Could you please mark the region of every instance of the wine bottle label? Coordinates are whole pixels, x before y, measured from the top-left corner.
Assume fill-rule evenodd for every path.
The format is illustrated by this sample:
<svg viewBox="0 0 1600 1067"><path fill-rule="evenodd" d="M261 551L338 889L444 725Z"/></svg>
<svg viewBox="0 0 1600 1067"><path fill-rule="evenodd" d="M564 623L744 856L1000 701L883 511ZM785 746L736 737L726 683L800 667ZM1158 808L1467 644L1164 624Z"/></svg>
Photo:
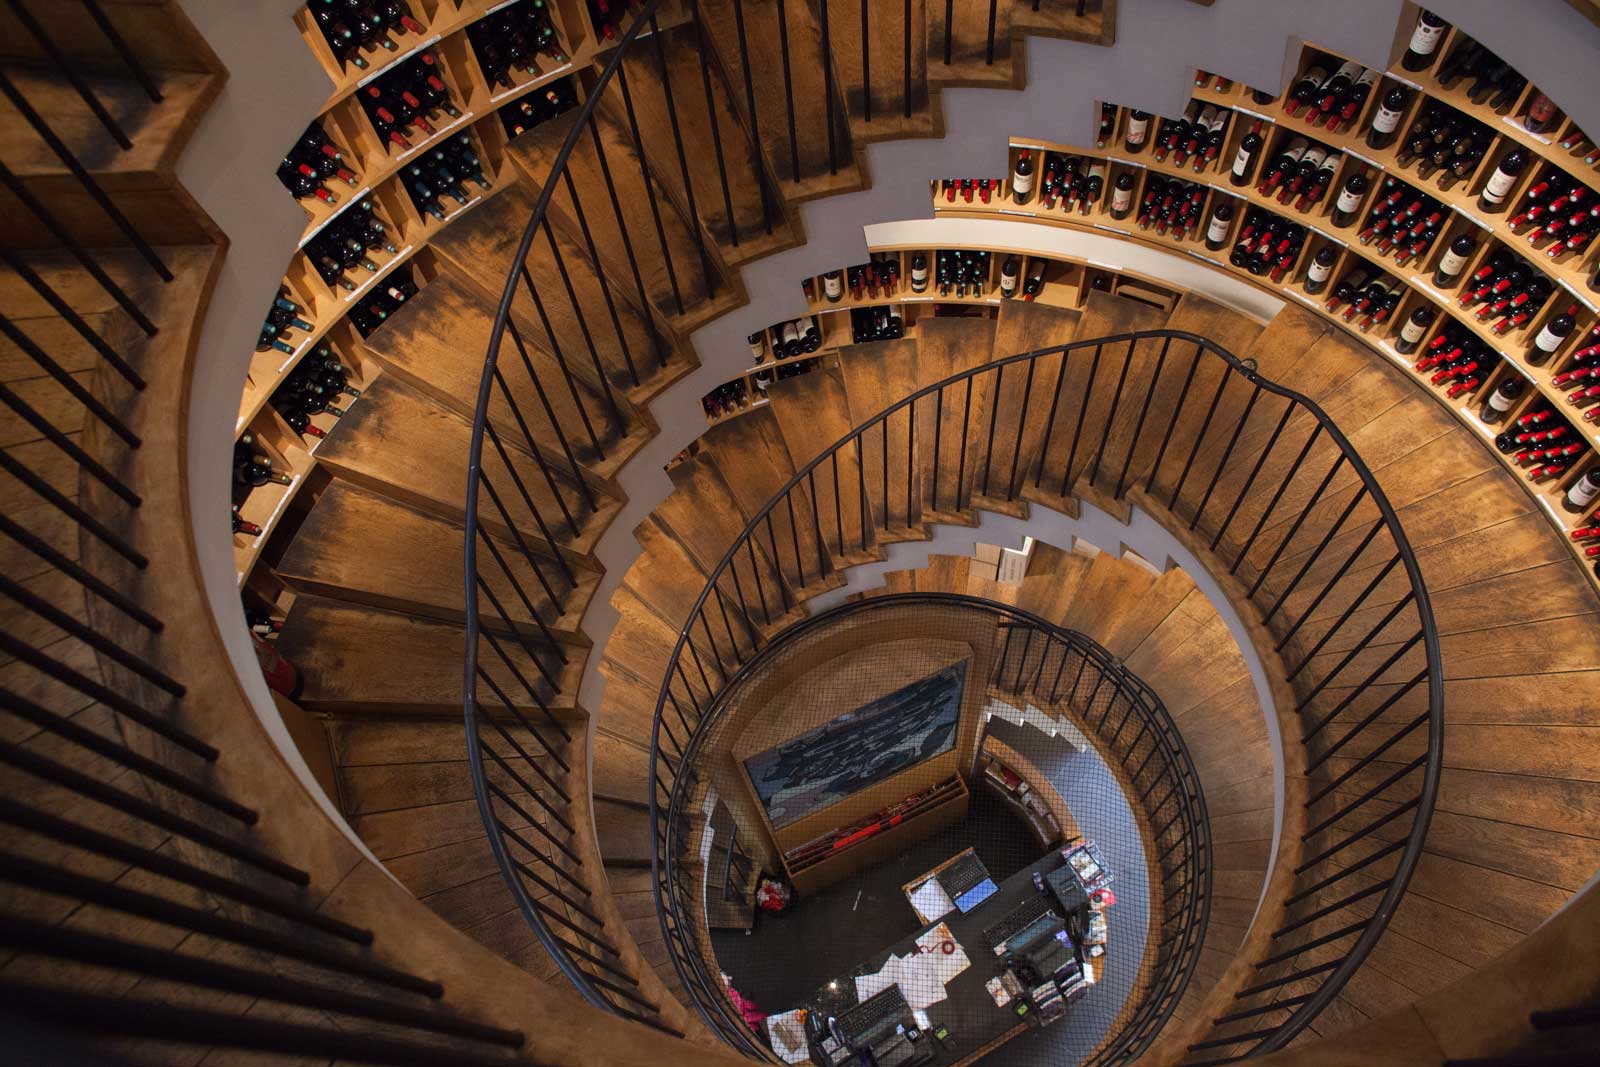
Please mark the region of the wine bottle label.
<svg viewBox="0 0 1600 1067"><path fill-rule="evenodd" d="M1455 253L1451 250L1447 249L1441 258L1438 269L1441 274L1448 276L1452 276L1460 272L1466 261L1466 257Z"/></svg>
<svg viewBox="0 0 1600 1067"><path fill-rule="evenodd" d="M1586 507L1600 495L1600 485L1596 485L1590 478L1585 477L1573 484L1568 491L1567 498L1576 508L1580 510Z"/></svg>
<svg viewBox="0 0 1600 1067"><path fill-rule="evenodd" d="M1486 184L1482 194L1485 199L1496 204L1503 202L1516 180L1516 175L1509 174L1501 168L1497 168Z"/></svg>
<svg viewBox="0 0 1600 1067"><path fill-rule="evenodd" d="M1378 78L1377 70L1369 68L1363 68L1361 73L1355 80L1353 88L1358 88L1375 84Z"/></svg>
<svg viewBox="0 0 1600 1067"><path fill-rule="evenodd" d="M1402 341L1408 344L1414 344L1420 340L1427 330L1428 323L1419 324L1409 319L1402 329L1400 334Z"/></svg>
<svg viewBox="0 0 1600 1067"><path fill-rule="evenodd" d="M1392 132L1397 128L1402 116L1402 112L1380 106L1372 121L1372 128L1378 132L1386 134Z"/></svg>
<svg viewBox="0 0 1600 1067"><path fill-rule="evenodd" d="M1002 274L1000 281L1000 290L1007 293L1014 292L1017 284L1017 280L1015 275L1010 275Z"/></svg>
<svg viewBox="0 0 1600 1067"><path fill-rule="evenodd" d="M1346 189L1341 191L1335 205L1337 210L1341 212L1354 212L1360 205L1362 194Z"/></svg>
<svg viewBox="0 0 1600 1067"><path fill-rule="evenodd" d="M1436 48L1445 30L1445 26L1431 26L1420 19L1409 43L1409 49L1420 55L1431 55Z"/></svg>
<svg viewBox="0 0 1600 1067"><path fill-rule="evenodd" d="M1251 158L1251 153L1242 146L1238 151L1232 166L1232 173L1237 176L1242 177L1247 173Z"/></svg>
<svg viewBox="0 0 1600 1067"><path fill-rule="evenodd" d="M925 285L928 278L928 272L926 267L917 268L913 267L911 274L911 279L914 285Z"/></svg>
<svg viewBox="0 0 1600 1067"><path fill-rule="evenodd" d="M1508 397L1503 394L1501 390L1497 389L1488 399L1488 406L1495 411L1500 412L1508 411L1514 404L1516 399L1515 397Z"/></svg>
<svg viewBox="0 0 1600 1067"><path fill-rule="evenodd" d="M1225 239L1229 224L1228 220L1216 217L1212 217L1207 232L1207 240L1214 243L1220 243Z"/></svg>
<svg viewBox="0 0 1600 1067"><path fill-rule="evenodd" d="M1127 210L1131 202L1132 191L1124 189L1118 188L1113 191L1112 202L1112 211L1119 212Z"/></svg>
<svg viewBox="0 0 1600 1067"><path fill-rule="evenodd" d="M842 279L836 275L825 275L823 279L824 285L824 292L831 299L836 299L842 295Z"/></svg>
<svg viewBox="0 0 1600 1067"><path fill-rule="evenodd" d="M1555 351L1563 339L1562 335L1557 334L1547 324L1535 338L1535 345L1541 350L1548 353Z"/></svg>
<svg viewBox="0 0 1600 1067"><path fill-rule="evenodd" d="M1326 280L1331 274L1333 267L1332 262L1326 265L1313 261L1309 266L1307 274L1308 280L1314 283L1320 283Z"/></svg>
<svg viewBox="0 0 1600 1067"><path fill-rule="evenodd" d="M1029 194L1033 187L1033 174L1028 174L1014 173L1012 184L1014 194L1020 196Z"/></svg>
<svg viewBox="0 0 1600 1067"><path fill-rule="evenodd" d="M765 357L765 349L762 341L759 338L749 341L749 350L754 360L758 362L762 361Z"/></svg>
<svg viewBox="0 0 1600 1067"><path fill-rule="evenodd" d="M1130 116L1127 132L1127 142L1131 145L1140 145L1144 143L1148 129L1149 119L1138 119Z"/></svg>

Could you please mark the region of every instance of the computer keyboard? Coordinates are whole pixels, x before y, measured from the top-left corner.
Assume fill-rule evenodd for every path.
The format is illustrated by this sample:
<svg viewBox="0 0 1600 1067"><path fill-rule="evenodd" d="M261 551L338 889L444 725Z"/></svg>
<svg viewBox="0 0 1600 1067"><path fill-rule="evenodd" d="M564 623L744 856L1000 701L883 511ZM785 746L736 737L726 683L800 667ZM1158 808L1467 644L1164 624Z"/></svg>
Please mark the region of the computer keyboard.
<svg viewBox="0 0 1600 1067"><path fill-rule="evenodd" d="M937 879L953 901L991 877L975 853L969 851L965 853L949 866L939 872Z"/></svg>
<svg viewBox="0 0 1600 1067"><path fill-rule="evenodd" d="M869 1046L888 1035L910 1011L909 1007L898 985L893 984L837 1017L836 1024L846 1042L853 1047Z"/></svg>
<svg viewBox="0 0 1600 1067"><path fill-rule="evenodd" d="M996 955L1003 955L1010 939L1039 919L1054 912L1051 901L1042 895L1029 898L984 931L984 937Z"/></svg>

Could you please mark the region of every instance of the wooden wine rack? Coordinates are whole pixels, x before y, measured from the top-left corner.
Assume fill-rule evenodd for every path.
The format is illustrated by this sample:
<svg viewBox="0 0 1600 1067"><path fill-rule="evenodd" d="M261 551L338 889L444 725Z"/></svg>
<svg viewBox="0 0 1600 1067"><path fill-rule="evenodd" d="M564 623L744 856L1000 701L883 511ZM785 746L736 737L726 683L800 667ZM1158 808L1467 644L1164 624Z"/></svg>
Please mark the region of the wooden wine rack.
<svg viewBox="0 0 1600 1067"><path fill-rule="evenodd" d="M368 69L343 66L305 6L294 16L304 41L330 80L329 97L315 116L355 177L354 184L328 182L339 199L331 205L313 197L298 200L306 212L306 223L281 284L314 329L294 332L292 355L273 349L253 355L236 419L234 438L251 431L260 451L293 477L290 485L269 484L252 489L241 508L241 517L263 528L259 535L233 535L237 581L244 586L274 531L304 487L314 484L320 438L297 435L269 404L270 397L305 356L325 344L351 372L351 385L364 390L382 371L367 355L348 312L405 266L419 289L439 273L428 244L452 222L516 180L505 149L509 139L500 110L551 83L568 80L581 105L594 62L608 47L581 0L552 0L544 5L566 60L558 63L543 54L534 58L532 74L512 70L513 86L490 85L467 38L467 28L519 0L410 0L409 7L423 32L390 32L396 49L367 53ZM435 123L433 131L403 150L381 141L355 95L362 87L424 52L430 53L458 116ZM307 257L306 245L347 210L368 199L396 250L392 255L375 248L368 256L378 269L364 274L354 292L327 285ZM405 167L464 131L469 137L490 187L467 185L468 203L444 202L444 219L419 211L400 180ZM325 412L312 418L313 424L327 433L338 420ZM657 18L664 27L683 21L675 7ZM263 315L274 294L262 293Z"/></svg>

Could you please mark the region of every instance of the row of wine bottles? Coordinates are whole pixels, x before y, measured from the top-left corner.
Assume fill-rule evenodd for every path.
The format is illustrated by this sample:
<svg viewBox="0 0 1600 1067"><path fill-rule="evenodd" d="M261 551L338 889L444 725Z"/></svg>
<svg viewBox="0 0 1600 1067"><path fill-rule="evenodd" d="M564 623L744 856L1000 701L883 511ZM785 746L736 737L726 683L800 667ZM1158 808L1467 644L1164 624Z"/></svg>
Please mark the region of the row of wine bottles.
<svg viewBox="0 0 1600 1067"><path fill-rule="evenodd" d="M353 305L347 317L364 339L368 337L408 300L418 292L418 287L412 275L411 264L407 262L398 267L377 286Z"/></svg>
<svg viewBox="0 0 1600 1067"><path fill-rule="evenodd" d="M344 67L367 71L371 65L368 56L374 56L381 51L396 52L399 47L393 37L426 32L404 0L311 0L307 6L334 55Z"/></svg>
<svg viewBox="0 0 1600 1067"><path fill-rule="evenodd" d="M327 285L351 292L358 290L367 275L375 274L381 267L375 258L380 252L391 256L398 253L388 226L375 212L372 199L367 197L329 222L308 241L302 250L308 261Z"/></svg>
<svg viewBox="0 0 1600 1067"><path fill-rule="evenodd" d="M535 57L542 54L558 65L567 58L543 0L519 0L513 4L498 9L468 26L466 34L480 69L489 85L509 89L517 84L515 74L532 76L537 73L534 64Z"/></svg>
<svg viewBox="0 0 1600 1067"><path fill-rule="evenodd" d="M760 367L748 377L740 377L720 385L702 397L702 405L708 419L713 421L747 410L754 405L765 402L772 383L812 372L820 366L819 358L811 357L790 362Z"/></svg>
<svg viewBox="0 0 1600 1067"><path fill-rule="evenodd" d="M430 51L424 51L380 74L373 82L362 87L356 96L380 141L397 151L410 150L414 139L426 138L436 132L436 125L460 117L461 113L440 73L437 57Z"/></svg>
<svg viewBox="0 0 1600 1067"><path fill-rule="evenodd" d="M351 170L342 150L333 144L321 122L315 121L309 125L278 166L277 177L296 199L314 198L330 205L339 203L340 195L331 188L339 183L355 187L359 182L357 174Z"/></svg>
<svg viewBox="0 0 1600 1067"><path fill-rule="evenodd" d="M325 412L337 418L345 414L341 397L347 395L353 399L360 397L360 390L350 385L350 372L327 345L323 344L303 358L271 395L269 402L295 433L308 438L322 438L326 433L311 421L312 417Z"/></svg>
<svg viewBox="0 0 1600 1067"><path fill-rule="evenodd" d="M296 350L296 332L309 333L315 328L313 322L307 321L305 308L294 300L287 287L280 287L279 291L268 308L257 341L256 349L259 353L274 350L292 356Z"/></svg>

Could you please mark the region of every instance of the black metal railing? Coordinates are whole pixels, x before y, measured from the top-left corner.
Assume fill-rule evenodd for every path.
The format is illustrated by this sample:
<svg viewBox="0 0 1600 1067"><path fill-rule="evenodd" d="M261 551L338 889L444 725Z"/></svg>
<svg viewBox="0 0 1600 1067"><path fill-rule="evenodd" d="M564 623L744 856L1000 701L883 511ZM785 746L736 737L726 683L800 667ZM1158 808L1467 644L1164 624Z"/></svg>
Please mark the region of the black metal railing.
<svg viewBox="0 0 1600 1067"><path fill-rule="evenodd" d="M239 801L225 768L258 762L261 752L224 752L227 739L256 736L220 720L207 694L189 689L173 667L194 649L176 650L152 590L196 585L183 545L164 542L151 552L149 498L177 499L178 455L140 459L144 428L180 409L182 352L165 347L166 329L186 330L205 302L168 301L162 290L175 279L173 250L154 248L81 161L110 159L135 145L102 96L108 78L124 77L155 106L163 101L161 72L148 69L96 0L84 0L40 22L25 3L7 2L37 56L0 61L0 91L21 118L12 148L35 136L49 151L0 159L0 181L16 203L13 225L35 236L0 245L8 279L0 294L0 331L13 349L0 399L15 417L0 457L8 492L0 519L6 623L0 642L7 678L0 695L7 736L1 743L0 944L9 962L0 987L0 1017L27 1031L41 1060L100 1062L106 1049L170 1058L175 1044L361 1062L520 1063L523 1034L457 1015L438 980L383 962L372 930L323 910L325 891L264 832L275 814ZM118 61L88 65L53 36L66 29L77 42L105 39ZM33 100L26 88L58 80L73 89L72 105L55 91ZM147 395L157 379L171 385L170 406L155 412ZM100 229L122 235L114 248L79 238Z"/></svg>
<svg viewBox="0 0 1600 1067"><path fill-rule="evenodd" d="M1094 339L997 360L919 390L866 421L800 467L727 548L686 619L667 667L655 713L651 763L656 903L674 966L708 1025L753 1056L764 1052L704 970L703 917L681 900L673 873L671 813L679 777L693 771L692 740L727 684L795 619L806 589L820 588L850 554L873 549L881 536L896 540L928 520L1019 500L1128 499L1185 529L1276 641L1297 700L1299 758L1311 785L1282 920L1253 964L1260 979L1236 993L1236 1009L1215 1018L1212 1032L1190 1047L1191 1063L1219 1063L1283 1047L1329 1003L1372 950L1404 892L1420 853L1436 796L1442 753L1442 681L1437 634L1416 558L1377 480L1332 420L1308 398L1262 378L1253 367L1192 333L1160 330ZM1426 696L1425 707L1397 724L1379 720L1415 690ZM1417 754L1396 767L1380 760L1410 737Z"/></svg>
<svg viewBox="0 0 1600 1067"><path fill-rule="evenodd" d="M1134 986L1138 1000L1117 1013L1117 1029L1091 1047L1074 1049L1070 1062L1094 1065L1125 1062L1146 1048L1182 995L1198 961L1210 909L1212 864L1209 825L1199 778L1175 725L1154 693L1095 642L1014 607L949 593L912 593L848 603L810 617L759 643L737 661L724 657L729 674L708 693L672 691L656 749L658 791L667 794L654 809L659 910L680 978L710 1027L749 1056L772 1061L772 1051L742 1021L711 968L716 957L697 903L709 878L699 847L696 787L709 784L711 775L699 773L711 751L726 747L729 716L741 709L740 695L779 656L844 624L920 633L946 628L988 634L987 646L975 653L993 663L985 683L990 693L1030 699L1077 722L1108 765L1118 768L1131 793L1126 799L1146 833L1145 854L1156 876L1149 888L1149 936ZM745 707L737 726L745 739L772 725ZM787 657L783 670L797 670L807 657L804 649ZM917 614L914 628L901 625L907 611ZM700 702L678 714L679 700Z"/></svg>
<svg viewBox="0 0 1600 1067"><path fill-rule="evenodd" d="M474 416L465 511L466 650L464 700L474 792L497 862L527 920L566 976L593 1005L670 1030L593 906L598 874L584 868L572 843L574 798L553 776L518 772L512 763L552 761L565 773L570 725L550 712L574 647L552 625L582 582L563 550L607 505L601 470L647 425L627 394L688 366L675 333L730 288L723 258L788 226L785 193L850 165L852 119L868 124L927 106L926 84L912 75L913 9L860 6L861 90L835 97L832 23L826 2L812 8L789 0L734 0L732 26L703 17L696 0L687 0L683 23L668 24L661 0L649 0L635 10L572 118L524 133L518 147L549 167L512 259L493 325ZM880 18L900 28L902 55L877 57L903 75L891 107L873 93L872 55L864 44ZM684 141L690 120L711 134L713 170L695 166L701 147ZM816 99L795 91L796 72L821 65L827 90ZM668 58L676 48L695 52L693 78L674 77ZM667 122L653 126L639 117L647 104ZM790 30L814 16L819 37ZM783 93L768 91L781 70Z"/></svg>

